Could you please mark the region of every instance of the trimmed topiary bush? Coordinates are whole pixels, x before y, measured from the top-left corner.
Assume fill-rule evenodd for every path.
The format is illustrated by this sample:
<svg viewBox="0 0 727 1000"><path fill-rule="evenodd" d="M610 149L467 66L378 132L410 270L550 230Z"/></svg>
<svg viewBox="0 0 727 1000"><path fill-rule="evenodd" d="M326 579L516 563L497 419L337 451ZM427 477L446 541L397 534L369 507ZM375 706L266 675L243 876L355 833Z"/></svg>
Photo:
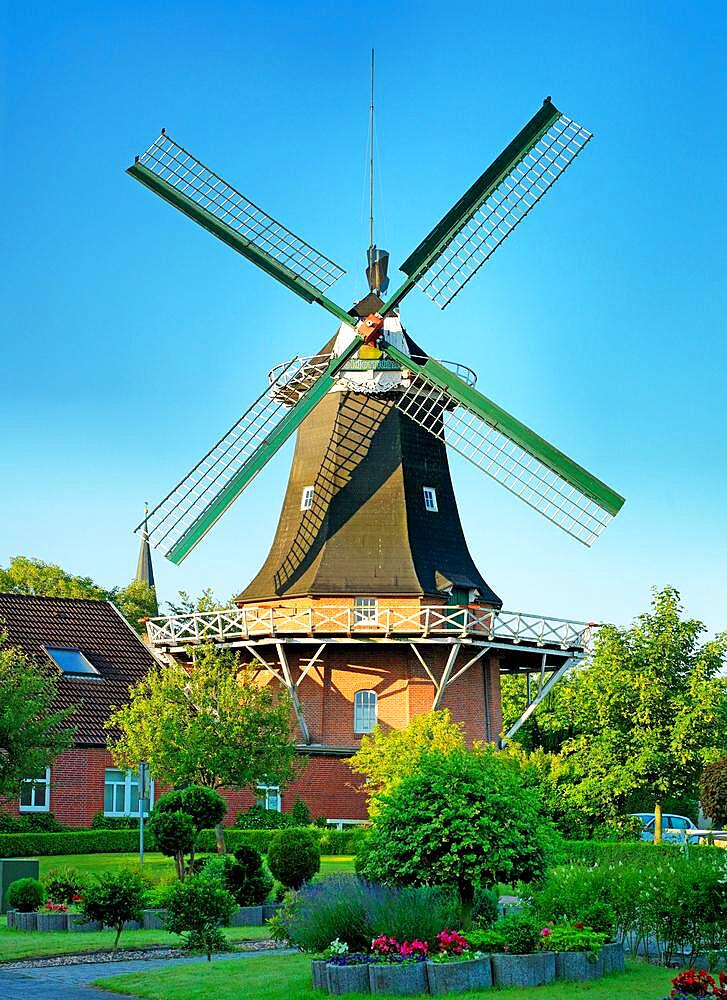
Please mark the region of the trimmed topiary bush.
<svg viewBox="0 0 727 1000"><path fill-rule="evenodd" d="M144 883L138 875L126 869L104 872L86 887L82 904L82 913L87 921L97 921L116 930L116 935L112 951L115 953L124 924L128 921L141 921L145 888Z"/></svg>
<svg viewBox="0 0 727 1000"><path fill-rule="evenodd" d="M297 889L305 882L310 880L320 869L320 842L311 831L292 828L287 830L282 830L273 838L268 853L268 865L274 877L286 887Z"/></svg>
<svg viewBox="0 0 727 1000"><path fill-rule="evenodd" d="M7 901L10 909L28 913L37 910L45 898L44 890L40 881L32 878L24 878L12 882L7 891Z"/></svg>
<svg viewBox="0 0 727 1000"><path fill-rule="evenodd" d="M219 927L228 923L236 906L234 896L217 881L192 876L184 882L180 882L171 887L167 899L167 909L166 928L173 933L183 935L185 950L204 952L210 962L212 952L226 949L226 940Z"/></svg>
<svg viewBox="0 0 727 1000"><path fill-rule="evenodd" d="M234 853L235 862L227 869L225 877L225 884L240 906L253 906L262 904L267 898L273 888L273 880L265 870L261 855L252 848L243 846Z"/></svg>
<svg viewBox="0 0 727 1000"><path fill-rule="evenodd" d="M184 855L193 850L195 841L195 832L192 817L184 811L158 811L154 809L149 820L149 826L159 851L167 856L174 858L177 874L180 880L184 879L185 872L184 863Z"/></svg>

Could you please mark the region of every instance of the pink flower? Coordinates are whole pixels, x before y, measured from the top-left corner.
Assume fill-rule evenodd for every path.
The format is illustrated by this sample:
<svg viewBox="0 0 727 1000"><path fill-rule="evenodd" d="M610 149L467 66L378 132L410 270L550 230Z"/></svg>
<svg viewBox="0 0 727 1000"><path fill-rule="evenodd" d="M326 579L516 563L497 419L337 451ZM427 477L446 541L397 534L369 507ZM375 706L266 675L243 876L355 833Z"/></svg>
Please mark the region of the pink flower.
<svg viewBox="0 0 727 1000"><path fill-rule="evenodd" d="M546 937L550 935L551 935L552 931L547 927L546 927L541 930L541 935Z"/></svg>

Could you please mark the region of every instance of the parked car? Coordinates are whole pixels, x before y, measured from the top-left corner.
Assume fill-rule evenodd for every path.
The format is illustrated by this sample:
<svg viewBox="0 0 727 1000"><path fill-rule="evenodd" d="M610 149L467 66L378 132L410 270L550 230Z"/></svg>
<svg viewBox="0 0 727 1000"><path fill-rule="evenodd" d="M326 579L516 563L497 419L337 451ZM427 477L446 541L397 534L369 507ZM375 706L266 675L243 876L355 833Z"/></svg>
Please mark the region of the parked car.
<svg viewBox="0 0 727 1000"><path fill-rule="evenodd" d="M662 840L666 842L695 844L699 842L700 835L705 836L707 831L699 829L689 817L673 814L662 813ZM654 842L655 813L635 813L630 815L641 820L643 827L640 838L643 841Z"/></svg>

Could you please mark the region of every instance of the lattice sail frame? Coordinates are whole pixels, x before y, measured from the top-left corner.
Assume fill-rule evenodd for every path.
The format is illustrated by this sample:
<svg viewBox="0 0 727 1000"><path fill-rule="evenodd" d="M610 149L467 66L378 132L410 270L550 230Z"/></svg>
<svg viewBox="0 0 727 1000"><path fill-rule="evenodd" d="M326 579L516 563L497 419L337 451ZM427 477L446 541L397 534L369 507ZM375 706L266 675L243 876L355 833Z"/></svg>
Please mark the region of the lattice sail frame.
<svg viewBox="0 0 727 1000"><path fill-rule="evenodd" d="M163 131L136 162L215 218L240 238L248 242L318 291L323 293L344 274L345 270L297 236L224 180Z"/></svg>

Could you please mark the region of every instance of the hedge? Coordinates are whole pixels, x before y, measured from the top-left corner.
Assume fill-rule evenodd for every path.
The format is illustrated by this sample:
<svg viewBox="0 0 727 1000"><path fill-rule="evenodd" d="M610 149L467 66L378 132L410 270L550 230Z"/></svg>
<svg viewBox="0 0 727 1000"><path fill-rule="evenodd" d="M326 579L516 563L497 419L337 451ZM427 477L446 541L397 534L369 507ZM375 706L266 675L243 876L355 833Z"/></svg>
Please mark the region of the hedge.
<svg viewBox="0 0 727 1000"><path fill-rule="evenodd" d="M112 853L133 853L139 850L139 830L105 830L101 829L61 833L34 833L0 834L0 857L11 858L16 857ZM322 854L355 854L366 835L364 830L356 828L341 831L307 827L320 838ZM264 855L276 830L241 830L225 828L225 840L228 852L232 852L241 846L251 846ZM197 841L197 851L213 853L216 849L216 839L214 830L201 831ZM145 849L152 851L156 848L150 831L145 831Z"/></svg>
<svg viewBox="0 0 727 1000"><path fill-rule="evenodd" d="M655 846L652 842L639 841L635 842L611 842L587 840L579 841L563 841L559 859L561 863L579 862L594 863L606 863L624 861L637 861L651 851L656 850L667 852L678 852L683 850L682 845L674 843L664 843Z"/></svg>

